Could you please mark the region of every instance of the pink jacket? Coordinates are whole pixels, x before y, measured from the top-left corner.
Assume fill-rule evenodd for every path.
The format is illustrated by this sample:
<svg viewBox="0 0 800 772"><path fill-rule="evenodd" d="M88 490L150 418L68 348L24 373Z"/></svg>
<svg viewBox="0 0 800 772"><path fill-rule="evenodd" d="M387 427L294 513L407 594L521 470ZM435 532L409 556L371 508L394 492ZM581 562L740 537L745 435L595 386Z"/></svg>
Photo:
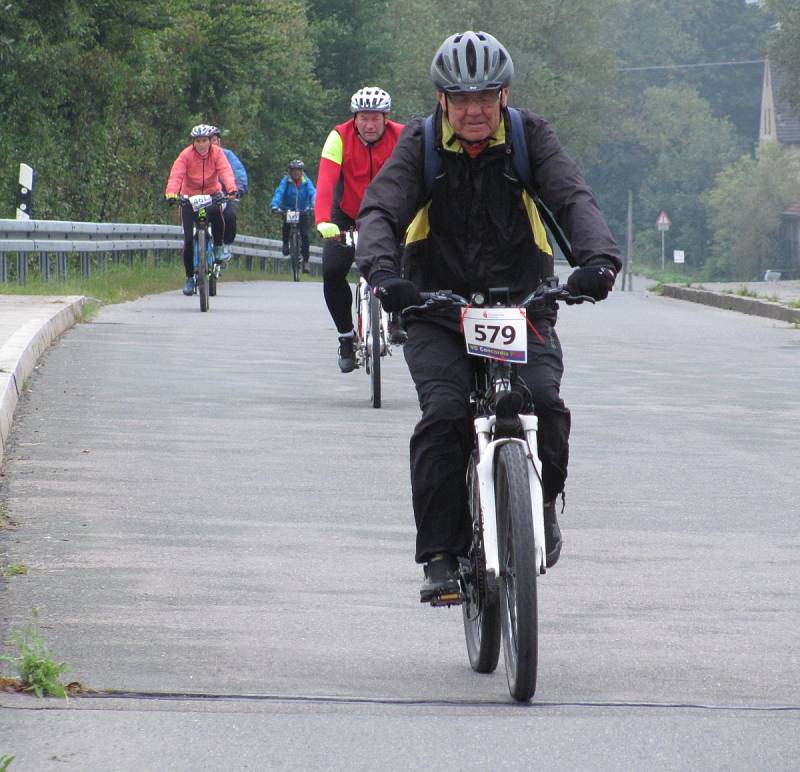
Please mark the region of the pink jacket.
<svg viewBox="0 0 800 772"><path fill-rule="evenodd" d="M221 192L220 178L229 193L237 189L232 169L223 151L219 146L211 145L207 154L202 157L191 144L179 154L171 169L165 193L186 195L213 194Z"/></svg>

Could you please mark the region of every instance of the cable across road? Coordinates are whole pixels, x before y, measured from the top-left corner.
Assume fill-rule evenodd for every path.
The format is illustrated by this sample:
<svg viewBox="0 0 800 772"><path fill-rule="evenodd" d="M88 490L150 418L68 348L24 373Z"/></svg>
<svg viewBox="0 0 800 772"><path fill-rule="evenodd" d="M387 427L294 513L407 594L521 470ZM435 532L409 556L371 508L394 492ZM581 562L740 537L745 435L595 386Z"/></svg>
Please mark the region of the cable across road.
<svg viewBox="0 0 800 772"><path fill-rule="evenodd" d="M682 64L656 65L646 66L626 67L618 68L618 72L633 72L638 71L661 70L684 69L714 67L764 64L765 59L758 59L756 60L746 60Z"/></svg>
<svg viewBox="0 0 800 772"><path fill-rule="evenodd" d="M800 705L770 705L716 704L686 701L629 701L537 700L524 704L501 700L448 699L378 696L370 697L319 695L206 693L173 691L169 692L85 689L69 696L79 699L138 700L147 701L179 701L213 703L230 702L308 704L369 705L484 708L489 707L512 708L560 708L615 709L690 710L714 712L750 712L767 713L800 712ZM12 706L18 709L42 709L40 701L33 701L30 706L20 705ZM46 709L58 708L62 706L49 704ZM7 704L5 708L13 707Z"/></svg>

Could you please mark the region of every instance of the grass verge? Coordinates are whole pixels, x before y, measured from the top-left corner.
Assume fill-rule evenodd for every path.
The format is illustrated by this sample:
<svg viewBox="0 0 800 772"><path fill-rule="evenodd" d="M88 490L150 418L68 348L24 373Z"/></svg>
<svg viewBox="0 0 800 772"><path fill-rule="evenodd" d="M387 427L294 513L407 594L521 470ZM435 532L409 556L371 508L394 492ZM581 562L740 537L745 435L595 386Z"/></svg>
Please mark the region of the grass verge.
<svg viewBox="0 0 800 772"><path fill-rule="evenodd" d="M90 298L89 307L84 309L84 319L92 318L99 305L126 302L147 295L176 290L183 286L185 279L182 267L176 263L156 266L137 263L133 265L121 264L110 265L86 278L75 276L62 281L43 282L36 277L24 285L12 284L0 284L0 294L19 295L83 295ZM223 273L222 282L271 280L276 281L292 281L289 273L274 273L248 270L230 264ZM320 281L322 278L305 275L302 281Z"/></svg>

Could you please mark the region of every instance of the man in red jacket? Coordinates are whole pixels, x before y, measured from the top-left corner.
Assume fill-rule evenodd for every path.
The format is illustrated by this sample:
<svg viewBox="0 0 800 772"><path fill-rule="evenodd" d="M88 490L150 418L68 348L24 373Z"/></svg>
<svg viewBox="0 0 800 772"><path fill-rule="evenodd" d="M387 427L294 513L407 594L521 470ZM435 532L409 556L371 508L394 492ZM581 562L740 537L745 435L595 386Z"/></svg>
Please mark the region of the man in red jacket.
<svg viewBox="0 0 800 772"><path fill-rule="evenodd" d="M215 202L206 210L211 227L216 258L221 259L224 228L222 210L220 203L224 197L222 184L231 200L236 197L237 187L232 169L221 147L212 144L212 137L217 128L207 124L200 124L193 127L190 133L192 143L179 154L171 169L164 196L171 205L177 203L181 196L208 194L215 197ZM183 258L187 280L183 290L184 295L192 295L194 290L193 243L193 225L196 215L190 206L181 206L181 217L184 234Z"/></svg>
<svg viewBox="0 0 800 772"><path fill-rule="evenodd" d="M352 295L346 278L354 259L354 247L345 243L342 232L355 228L355 220L366 188L390 156L404 126L387 118L391 108L391 95L377 87L364 87L351 97L352 119L335 127L328 136L322 151L318 175L315 214L316 228L325 241L322 252L323 264L323 287L325 300L339 335L339 366L342 372L351 372L355 367Z"/></svg>

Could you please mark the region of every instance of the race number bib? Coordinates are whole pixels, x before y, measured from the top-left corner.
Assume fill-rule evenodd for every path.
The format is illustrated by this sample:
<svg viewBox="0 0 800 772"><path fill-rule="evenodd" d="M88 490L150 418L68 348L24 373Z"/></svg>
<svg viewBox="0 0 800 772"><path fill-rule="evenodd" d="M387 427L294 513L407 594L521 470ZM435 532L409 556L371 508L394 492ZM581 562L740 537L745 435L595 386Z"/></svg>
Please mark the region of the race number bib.
<svg viewBox="0 0 800 772"><path fill-rule="evenodd" d="M290 224L299 223L300 219L300 212L295 210L286 210L286 222Z"/></svg>
<svg viewBox="0 0 800 772"><path fill-rule="evenodd" d="M523 363L527 362L527 333L525 308L468 308L463 315L462 320L468 354L487 358Z"/></svg>
<svg viewBox="0 0 800 772"><path fill-rule="evenodd" d="M210 207L214 201L211 195L204 194L190 196L189 199L190 203L194 211L196 212L203 208Z"/></svg>

